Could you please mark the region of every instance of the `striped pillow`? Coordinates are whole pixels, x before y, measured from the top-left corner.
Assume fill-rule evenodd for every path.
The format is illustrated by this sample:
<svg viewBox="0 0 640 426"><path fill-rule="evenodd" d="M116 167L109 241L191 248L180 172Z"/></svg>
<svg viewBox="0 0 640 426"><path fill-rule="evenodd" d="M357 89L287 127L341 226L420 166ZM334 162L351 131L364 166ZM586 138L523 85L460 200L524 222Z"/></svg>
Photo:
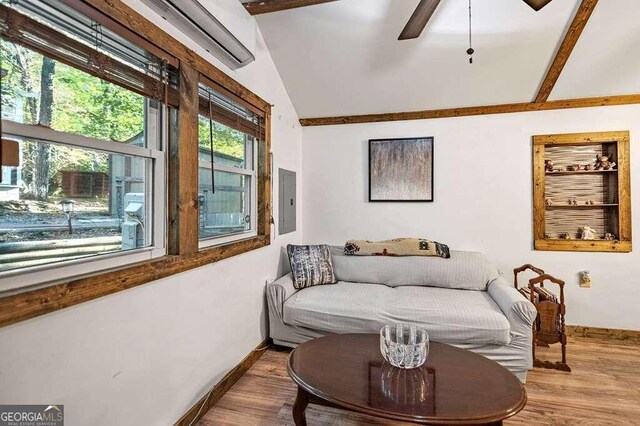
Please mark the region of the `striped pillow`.
<svg viewBox="0 0 640 426"><path fill-rule="evenodd" d="M327 245L288 245L287 250L292 272L294 288L299 289L325 284L334 284L336 282L329 246Z"/></svg>

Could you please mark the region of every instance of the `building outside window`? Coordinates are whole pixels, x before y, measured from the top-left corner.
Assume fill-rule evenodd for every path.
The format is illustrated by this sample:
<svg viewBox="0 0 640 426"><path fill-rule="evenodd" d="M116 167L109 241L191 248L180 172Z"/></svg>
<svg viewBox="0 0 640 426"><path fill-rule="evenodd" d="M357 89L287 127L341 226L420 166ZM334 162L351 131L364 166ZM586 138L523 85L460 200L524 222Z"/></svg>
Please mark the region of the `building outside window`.
<svg viewBox="0 0 640 426"><path fill-rule="evenodd" d="M150 53L60 2L31 1L12 4L3 20L0 44L2 68L2 139L18 143L20 161L17 167L2 166L0 189L0 290L9 290L17 287L65 277L71 274L63 268L68 264L75 265L74 275L83 270L76 265L90 260L96 262L84 268L89 272L163 255L165 251L165 146L167 115L176 112L166 104L170 74L167 65ZM12 29L17 17L26 19L28 24ZM21 280L10 278L21 273ZM47 270L56 265L54 274ZM20 30L22 37L13 37Z"/></svg>
<svg viewBox="0 0 640 426"><path fill-rule="evenodd" d="M256 235L257 201L257 177L255 160L257 156L257 142L262 136L262 120L258 115L229 98L202 84L200 90L199 143L199 220L198 227L201 247L247 238Z"/></svg>

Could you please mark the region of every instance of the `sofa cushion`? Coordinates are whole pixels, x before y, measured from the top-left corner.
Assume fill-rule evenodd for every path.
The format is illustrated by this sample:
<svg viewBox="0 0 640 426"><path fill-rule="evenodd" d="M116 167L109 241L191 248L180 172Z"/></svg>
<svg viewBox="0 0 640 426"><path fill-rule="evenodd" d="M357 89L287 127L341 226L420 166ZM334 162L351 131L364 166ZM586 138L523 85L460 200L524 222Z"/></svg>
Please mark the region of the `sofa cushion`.
<svg viewBox="0 0 640 426"><path fill-rule="evenodd" d="M293 284L296 289L300 289L313 286L325 284L334 284L336 281L332 263L332 259L329 246L325 245L294 245L288 244L287 251L291 268L293 280Z"/></svg>
<svg viewBox="0 0 640 426"><path fill-rule="evenodd" d="M303 327L333 333L377 333L386 324L397 322L407 322L415 324L426 329L432 340L447 343L492 344L508 344L510 340L510 325L506 317L486 291L469 291L430 287L403 286L394 288L383 285L363 283L339 282L335 285L306 288L294 294L284 302L284 322L289 325Z"/></svg>
<svg viewBox="0 0 640 426"><path fill-rule="evenodd" d="M342 247L331 247L331 252L335 276L338 281L383 284L390 286L427 286L458 289L477 290L486 290L488 283L499 276L498 268L481 253L464 251L451 251L451 258L412 256L406 257L366 256L353 256L345 255Z"/></svg>

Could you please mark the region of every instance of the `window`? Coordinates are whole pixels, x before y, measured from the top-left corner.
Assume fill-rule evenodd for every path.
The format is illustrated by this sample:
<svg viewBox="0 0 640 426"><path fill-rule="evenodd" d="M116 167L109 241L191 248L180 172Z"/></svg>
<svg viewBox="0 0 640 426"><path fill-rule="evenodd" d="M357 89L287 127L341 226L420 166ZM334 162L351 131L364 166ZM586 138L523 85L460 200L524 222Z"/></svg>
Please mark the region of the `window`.
<svg viewBox="0 0 640 426"><path fill-rule="evenodd" d="M2 6L0 50L2 65L2 139L19 144L19 166L2 166L0 189L0 291L71 276L70 263L75 275L156 257L165 254L165 162L164 147L166 115L173 112L166 104L169 100L169 67L161 60L60 2L35 1L14 3L12 9ZM20 273L20 281L12 277Z"/></svg>
<svg viewBox="0 0 640 426"><path fill-rule="evenodd" d="M256 169L257 147L263 131L261 118L254 112L202 83L199 88L200 106L198 143L199 173L198 195L199 203L198 220L199 238L202 247L257 235L257 178Z"/></svg>
<svg viewBox="0 0 640 426"><path fill-rule="evenodd" d="M132 287L269 245L271 240L270 104L213 66L119 0L108 1L54 0L0 1L0 80L2 159L7 162L0 167L0 327ZM193 87L199 92L199 104L194 103Z"/></svg>

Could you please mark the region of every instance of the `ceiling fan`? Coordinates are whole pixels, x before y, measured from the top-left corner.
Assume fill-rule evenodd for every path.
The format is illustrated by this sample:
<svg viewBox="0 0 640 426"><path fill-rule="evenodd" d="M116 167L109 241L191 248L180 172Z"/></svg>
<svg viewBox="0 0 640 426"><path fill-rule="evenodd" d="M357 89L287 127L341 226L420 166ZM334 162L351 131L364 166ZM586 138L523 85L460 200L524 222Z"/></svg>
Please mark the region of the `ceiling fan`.
<svg viewBox="0 0 640 426"><path fill-rule="evenodd" d="M439 4L441 0L421 0L397 40L404 40L417 38L424 29ZM541 9L552 1L550 0L525 0L523 1L536 11Z"/></svg>

